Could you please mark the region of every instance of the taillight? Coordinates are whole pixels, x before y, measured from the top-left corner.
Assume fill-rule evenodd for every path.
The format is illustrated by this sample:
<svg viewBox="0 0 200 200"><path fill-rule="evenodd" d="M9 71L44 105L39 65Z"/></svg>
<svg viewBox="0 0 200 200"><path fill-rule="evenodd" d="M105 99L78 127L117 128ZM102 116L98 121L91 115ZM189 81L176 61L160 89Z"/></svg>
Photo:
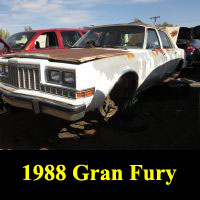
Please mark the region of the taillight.
<svg viewBox="0 0 200 200"><path fill-rule="evenodd" d="M194 53L195 49L196 48L191 45L190 45L186 47L186 51L192 53Z"/></svg>

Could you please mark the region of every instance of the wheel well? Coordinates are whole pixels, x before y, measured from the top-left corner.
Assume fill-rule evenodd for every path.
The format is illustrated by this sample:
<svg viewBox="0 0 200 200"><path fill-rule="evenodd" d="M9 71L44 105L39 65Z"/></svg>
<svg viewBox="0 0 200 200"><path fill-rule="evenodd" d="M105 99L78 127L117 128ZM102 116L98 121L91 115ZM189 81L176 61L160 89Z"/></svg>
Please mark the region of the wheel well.
<svg viewBox="0 0 200 200"><path fill-rule="evenodd" d="M129 72L121 76L119 80L117 81L119 82L125 80L127 80L129 84L133 89L135 91L137 89L138 85L138 75L134 72Z"/></svg>
<svg viewBox="0 0 200 200"><path fill-rule="evenodd" d="M118 80L115 84L110 93L110 96L114 98L115 98L115 96L121 95L117 92L120 90L118 90L121 84L124 83L128 83L128 86L131 92L131 96L135 96L136 91L138 86L138 75L134 72L128 72L124 74L123 74Z"/></svg>
<svg viewBox="0 0 200 200"><path fill-rule="evenodd" d="M181 71L183 67L184 61L185 60L181 59L178 64L176 68L176 71L179 71L177 72Z"/></svg>

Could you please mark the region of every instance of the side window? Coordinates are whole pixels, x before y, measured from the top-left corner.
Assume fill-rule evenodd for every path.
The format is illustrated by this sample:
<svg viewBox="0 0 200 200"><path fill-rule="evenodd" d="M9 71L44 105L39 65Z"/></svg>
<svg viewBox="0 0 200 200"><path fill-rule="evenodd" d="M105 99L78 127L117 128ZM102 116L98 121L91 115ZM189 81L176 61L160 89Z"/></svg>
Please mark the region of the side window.
<svg viewBox="0 0 200 200"><path fill-rule="evenodd" d="M154 49L161 48L159 40L157 33L154 29L148 29L147 36L148 37L147 40L147 49Z"/></svg>
<svg viewBox="0 0 200 200"><path fill-rule="evenodd" d="M159 33L163 46L163 48L172 48L172 45L166 33L162 31L159 31Z"/></svg>
<svg viewBox="0 0 200 200"><path fill-rule="evenodd" d="M41 34L37 39L35 42L35 46L37 49L52 48L58 48L58 40L55 32L48 32Z"/></svg>
<svg viewBox="0 0 200 200"><path fill-rule="evenodd" d="M68 48L69 47L70 47L81 37L79 32L69 31L67 32L61 32L61 35L64 47Z"/></svg>

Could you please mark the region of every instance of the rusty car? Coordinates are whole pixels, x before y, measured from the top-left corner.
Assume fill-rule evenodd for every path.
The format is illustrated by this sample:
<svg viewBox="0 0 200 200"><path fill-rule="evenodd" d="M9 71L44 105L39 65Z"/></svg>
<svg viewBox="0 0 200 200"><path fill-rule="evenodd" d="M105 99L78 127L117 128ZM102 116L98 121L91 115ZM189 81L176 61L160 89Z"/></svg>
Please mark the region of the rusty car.
<svg viewBox="0 0 200 200"><path fill-rule="evenodd" d="M70 121L75 121L84 117L87 112L97 110L101 113L104 118L108 119L113 116L116 112L123 115L128 113L134 107L135 99L139 93L159 83L177 70L185 67L185 54L184 50L177 47L172 36L178 34L172 34L168 31L162 30L150 25L118 24L112 25L98 26L94 27L76 42L73 47L67 50L54 50L42 52L38 51L31 53L17 53L8 54L0 59L0 93L3 104L32 110L36 113L44 113L58 117Z"/></svg>
<svg viewBox="0 0 200 200"><path fill-rule="evenodd" d="M61 49L65 49L70 47L88 31L87 29L63 28L57 28L55 29L49 29L35 30L20 32L16 33L12 35L5 41L1 39L0 40L0 56L4 54L10 53L13 52L28 52L41 51Z"/></svg>

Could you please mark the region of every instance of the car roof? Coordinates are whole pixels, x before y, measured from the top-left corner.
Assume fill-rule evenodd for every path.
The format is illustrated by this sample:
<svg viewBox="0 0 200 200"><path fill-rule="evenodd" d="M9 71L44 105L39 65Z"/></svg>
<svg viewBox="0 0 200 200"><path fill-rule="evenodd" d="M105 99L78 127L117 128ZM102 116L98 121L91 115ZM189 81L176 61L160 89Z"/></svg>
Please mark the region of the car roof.
<svg viewBox="0 0 200 200"><path fill-rule="evenodd" d="M120 24L113 24L105 25L93 26L92 29L95 28L111 27L124 26L137 26L149 28L159 28L153 25L145 24L130 23L122 23Z"/></svg>
<svg viewBox="0 0 200 200"><path fill-rule="evenodd" d="M48 31L48 32L51 31L89 31L87 29L81 28L52 28L48 29L45 29L31 30L27 32L43 32ZM20 31L22 32L26 32L27 31Z"/></svg>

